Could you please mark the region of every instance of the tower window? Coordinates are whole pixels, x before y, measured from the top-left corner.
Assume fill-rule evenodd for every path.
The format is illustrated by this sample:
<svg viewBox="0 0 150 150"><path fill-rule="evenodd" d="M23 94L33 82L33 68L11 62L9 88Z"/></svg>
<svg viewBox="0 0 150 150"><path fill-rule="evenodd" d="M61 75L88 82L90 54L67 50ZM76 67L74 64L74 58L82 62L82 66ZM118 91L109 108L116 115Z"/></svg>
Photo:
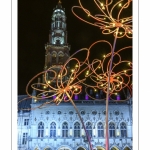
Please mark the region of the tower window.
<svg viewBox="0 0 150 150"><path fill-rule="evenodd" d="M65 121L62 125L62 137L68 137L68 123L66 122Z"/></svg>
<svg viewBox="0 0 150 150"><path fill-rule="evenodd" d="M53 121L50 125L50 137L56 137L56 123L54 122Z"/></svg>
<svg viewBox="0 0 150 150"><path fill-rule="evenodd" d="M41 121L38 125L38 137L44 137L44 123L42 122Z"/></svg>
<svg viewBox="0 0 150 150"><path fill-rule="evenodd" d="M74 125L74 137L80 137L80 125L77 121Z"/></svg>
<svg viewBox="0 0 150 150"><path fill-rule="evenodd" d="M56 53L52 53L52 63L56 63Z"/></svg>
<svg viewBox="0 0 150 150"><path fill-rule="evenodd" d="M63 61L64 55L65 54L61 53L60 52L58 60L59 64L63 64Z"/></svg>
<svg viewBox="0 0 150 150"><path fill-rule="evenodd" d="M27 142L27 133L23 133L23 138L22 143L24 146Z"/></svg>

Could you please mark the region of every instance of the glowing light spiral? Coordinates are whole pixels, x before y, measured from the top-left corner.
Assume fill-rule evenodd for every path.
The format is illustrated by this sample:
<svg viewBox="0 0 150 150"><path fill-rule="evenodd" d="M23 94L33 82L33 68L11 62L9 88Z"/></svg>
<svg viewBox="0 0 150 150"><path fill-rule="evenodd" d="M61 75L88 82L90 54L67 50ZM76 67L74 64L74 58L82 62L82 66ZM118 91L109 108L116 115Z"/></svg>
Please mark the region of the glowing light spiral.
<svg viewBox="0 0 150 150"><path fill-rule="evenodd" d="M112 34L117 38L121 38L125 36L129 38L132 38L132 16L126 16L125 18L125 14L127 14L127 11L126 13L122 13L126 10L131 9L132 0L122 0L118 1L108 0L102 1L98 0L94 0L94 2L99 10L98 14L93 15L91 11L90 10L85 8L81 2L81 0L79 0L79 5L81 6L73 6L72 9L73 14L78 18L83 21L94 26L96 26L102 29L102 33L105 34ZM84 19L78 15L77 14L75 11L76 9L80 9L84 11L88 17L89 17L94 21L88 21L88 19Z"/></svg>

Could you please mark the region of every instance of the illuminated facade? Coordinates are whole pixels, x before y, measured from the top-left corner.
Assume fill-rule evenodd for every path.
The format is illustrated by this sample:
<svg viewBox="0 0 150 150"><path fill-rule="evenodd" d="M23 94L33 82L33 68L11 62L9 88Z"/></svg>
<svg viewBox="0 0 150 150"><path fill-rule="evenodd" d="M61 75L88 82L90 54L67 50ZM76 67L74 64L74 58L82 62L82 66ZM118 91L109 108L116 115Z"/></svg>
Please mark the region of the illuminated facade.
<svg viewBox="0 0 150 150"><path fill-rule="evenodd" d="M21 108L32 108L26 111L19 110L18 113L18 150L89 150L89 146L85 133L78 115L70 102L62 102L58 105L52 104L44 105L39 108L38 107L43 102L37 101L33 98L26 101L17 107ZM132 150L132 99L120 103L118 98L118 102L109 102L109 136L110 150ZM105 116L106 110L105 101L91 100L83 91L82 93L74 96L74 101L80 113L86 128L86 129L90 136L91 142L93 146L93 150L105 150ZM69 58L69 53L70 47L67 43L66 19L65 12L61 5L61 2L59 2L53 12L51 26L51 30L49 36L49 43L45 45L46 52L45 57L45 64L44 69L46 69L55 64L57 71L64 64L66 59ZM102 91L91 91L92 96L99 97L103 97ZM27 95L19 95L17 100L22 100ZM32 96L37 94L35 90L33 90ZM128 97L128 92L126 91L124 96ZM47 78L51 78L50 73ZM38 109L32 109L36 107ZM67 69L69 70L69 65Z"/></svg>

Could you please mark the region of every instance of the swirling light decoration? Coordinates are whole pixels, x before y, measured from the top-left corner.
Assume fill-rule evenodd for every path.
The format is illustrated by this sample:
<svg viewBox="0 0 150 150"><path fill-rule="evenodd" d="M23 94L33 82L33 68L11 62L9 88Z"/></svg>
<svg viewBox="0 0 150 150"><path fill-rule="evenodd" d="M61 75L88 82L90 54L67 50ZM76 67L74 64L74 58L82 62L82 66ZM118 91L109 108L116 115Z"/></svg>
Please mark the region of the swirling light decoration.
<svg viewBox="0 0 150 150"><path fill-rule="evenodd" d="M92 15L93 14L89 11L91 10L86 9L81 2L81 0L79 0L79 5L81 6L73 6L72 9L73 14L78 18L83 21L94 26L96 26L102 29L102 33L105 34L113 34L115 37L120 38L124 37L125 36L129 38L132 38L132 16L130 16L124 17L125 14L123 14L122 18L121 16L125 9L128 9L130 5L132 2L132 0L124 0L116 1L116 2L113 0L105 0L105 2L101 0L94 0L94 2L98 8L100 12L98 14ZM75 11L76 9L80 9L84 11L87 15L88 16L93 19L93 22L86 20L80 17ZM114 15L114 13L115 15L117 10L117 16Z"/></svg>
<svg viewBox="0 0 150 150"><path fill-rule="evenodd" d="M120 49L115 52L113 56L116 61L113 64L111 69L110 80L110 86L109 95L110 99L115 100L110 96L112 95L116 95L123 89L127 87L131 92L131 89L129 85L131 81L132 73L132 62L128 61L130 60L122 59L121 54L124 50L127 54L127 50L129 50L129 52L132 48L132 46L128 46ZM109 52L109 53L104 56L102 60L98 59L94 59L91 64L90 71L92 74L85 76L87 77L89 76L91 80L95 83L94 86L86 85L86 86L95 89L93 90L100 89L104 92L107 93L108 83L108 79L110 63L111 59L110 60L111 54L111 52ZM112 47L110 43L109 42L104 40L99 40L101 41L94 42L89 48L90 52L94 50L92 49L95 45L100 43L103 42L107 43L110 47L110 51L111 51ZM126 68L123 70L121 70L122 67ZM122 100L120 101L123 101L128 100L126 99ZM87 91L88 96L91 97L88 93ZM96 98L92 97L92 99L96 99ZM101 100L99 99L97 99L97 100ZM120 69L115 69L118 68ZM129 97L128 98L129 100Z"/></svg>
<svg viewBox="0 0 150 150"><path fill-rule="evenodd" d="M79 0L79 5L81 6L73 6L72 9L73 14L78 18L83 21L94 26L96 26L102 29L102 33L105 34L112 34L114 35L114 39L113 46L111 50L111 57L108 70L108 75L106 74L105 80L107 81L106 102L106 145L106 150L109 150L109 145L108 126L108 100L111 92L110 90L110 86L112 82L115 78L113 77L114 73L113 71L112 73L112 68L114 53L116 44L116 40L123 37L132 38L132 16L122 17L121 17L123 10L127 9L130 5L132 1L133 0L125 0L127 1L120 0L115 2L115 0L105 0L105 3L99 0L94 0L94 2L97 6L100 11L99 14L94 15L93 16L91 12L82 5L81 0ZM80 17L73 11L77 8L83 10L87 15L88 16L94 20L94 23L85 20ZM116 13L116 9L118 5L120 7ZM116 16L113 15L115 14Z"/></svg>
<svg viewBox="0 0 150 150"><path fill-rule="evenodd" d="M105 43L109 45L111 51L112 46L109 42L104 40L99 40L101 41L94 42L89 48L89 49L86 48L79 50L75 53L67 60L65 64L61 66L59 73L56 72L55 69L56 66L53 66L44 71L39 73L31 79L28 83L26 88L26 92L29 97L28 98L32 98L36 101L39 101L43 103L37 106L33 108L33 106L31 109L41 108L46 105L48 104L50 105L54 104L58 105L60 102L65 101L65 102L70 101L73 105L81 121L88 138L89 144L92 150L92 147L88 134L86 131L84 124L76 106L74 102L73 101L73 95L81 93L83 85L87 87L87 88L100 89L107 93L108 84L107 86L108 80L108 75L111 58L111 52L107 54L106 54L102 61L98 59L94 59L91 63L89 59L90 57L90 52L94 50L92 50L93 46L97 44L98 43ZM118 62L114 63L111 71L112 71L111 75L110 80L111 87L113 87L110 93L110 95L114 94L117 91L119 91L128 86L130 79L130 78L132 74L128 74L132 69L130 68L125 71L118 71L118 73L113 72L117 66L123 63L128 63L131 68L131 62L126 60L122 60L120 53L124 50L132 48L130 46L121 49L114 53L114 57L118 57ZM37 96L29 94L28 89L30 85L32 87L31 88L37 92ZM74 69L71 69L71 73L68 72L67 67L72 61L75 65ZM84 59L80 61L75 57L76 53L81 55L85 57ZM42 75L43 80L42 82L32 83L35 80ZM94 84L90 85L86 83L87 78L90 78L91 80ZM125 83L123 75L128 77L128 81ZM22 100L18 102L18 104L28 99L26 98ZM47 76L51 73L52 77L51 79ZM86 54L84 55L80 54L81 52L86 52ZM106 70L105 67L105 62L107 65ZM85 76L81 76L85 73L86 72ZM21 109L24 110L29 110L28 108L26 109ZM119 87L117 86L119 83ZM120 79L116 78L119 77ZM55 84L52 83L55 82Z"/></svg>
<svg viewBox="0 0 150 150"><path fill-rule="evenodd" d="M86 79L84 76L82 79L78 77L85 71L85 70L90 69L88 63L89 65L88 57L89 59L89 50L85 48L80 50L79 50L70 57L63 66L62 65L58 74L55 70L56 66L53 66L48 69L47 70L40 73L33 77L28 83L26 88L26 92L29 97L29 98L33 98L37 100L35 101L41 100L43 101L42 105L40 105L35 108L30 108L33 109L40 108L44 106L45 105L54 103L57 105L64 100L65 102L70 101L73 105L80 119L86 134L86 136L87 136L90 148L92 149L92 145L90 141L90 139L83 122L79 112L76 106L73 101L73 95L75 94L79 94L82 90L82 84ZM83 61L79 61L76 57L72 57L78 53L82 52L85 51L86 53L85 58ZM69 73L67 71L67 65L72 62L76 64L75 68L72 70L70 76ZM32 85L32 81L38 77L39 75L43 75L44 79L42 83L38 82L39 83L33 83ZM30 84L32 88L38 92L37 96L32 96L28 91L29 86ZM53 75L52 80L49 80L47 76L49 73L53 73ZM52 100L45 101L43 100L51 98L54 96L56 97ZM27 99L22 99L24 100L19 101L19 103L25 100ZM68 79L64 78L68 75ZM55 85L51 83L55 81ZM26 109L21 109L24 110Z"/></svg>

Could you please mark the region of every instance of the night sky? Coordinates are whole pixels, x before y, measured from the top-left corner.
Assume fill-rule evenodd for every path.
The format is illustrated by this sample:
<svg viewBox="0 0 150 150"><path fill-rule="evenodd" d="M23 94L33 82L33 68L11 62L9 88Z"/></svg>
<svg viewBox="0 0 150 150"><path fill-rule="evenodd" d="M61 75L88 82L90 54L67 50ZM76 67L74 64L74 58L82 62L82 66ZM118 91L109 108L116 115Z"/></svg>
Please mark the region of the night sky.
<svg viewBox="0 0 150 150"><path fill-rule="evenodd" d="M25 90L26 86L30 79L38 73L43 71L45 59L45 45L48 41L49 33L51 22L51 18L53 11L59 0L19 0L18 3L18 52L17 56L18 60L18 95L26 94ZM107 40L112 43L114 38L113 35L103 35L100 29L97 27L92 26L81 21L72 14L71 8L75 5L79 5L77 0L62 0L62 7L65 8L65 11L67 18L68 43L71 47L70 54L72 54L76 51L82 48L87 47L87 48L94 42L98 40ZM132 45L132 40L125 38L118 40L116 46L120 48L125 45L130 46ZM92 0L83 0L86 6L90 6L90 8L94 10L93 12L97 10L97 8ZM132 59L132 51L126 54L127 59L131 61ZM100 52L99 50L99 55L103 55L105 52L105 48L101 47ZM82 12L78 12L82 15Z"/></svg>

